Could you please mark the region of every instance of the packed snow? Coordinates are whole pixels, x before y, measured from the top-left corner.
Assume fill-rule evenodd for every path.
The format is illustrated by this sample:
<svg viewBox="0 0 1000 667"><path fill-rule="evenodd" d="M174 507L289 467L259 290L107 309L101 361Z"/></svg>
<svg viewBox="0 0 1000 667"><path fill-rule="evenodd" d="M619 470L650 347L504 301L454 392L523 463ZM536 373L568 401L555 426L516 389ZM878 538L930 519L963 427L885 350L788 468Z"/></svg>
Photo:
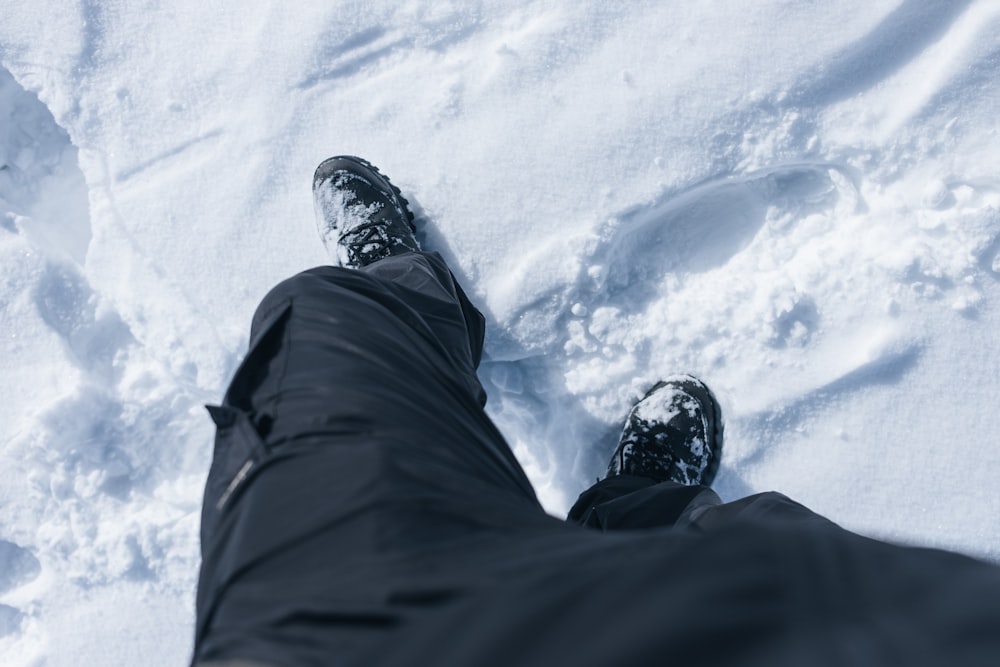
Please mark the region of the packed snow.
<svg viewBox="0 0 1000 667"><path fill-rule="evenodd" d="M244 350L253 308L273 283L326 260L309 197L312 169L330 154L357 154L380 166L416 206L422 244L442 253L489 319L487 350L480 374L491 399L488 408L527 470L548 510L558 515L604 470L629 406L661 377L685 371L703 378L719 397L726 417L726 445L716 488L726 500L775 488L862 534L1000 561L1000 426L997 334L1000 315L1000 4L996 0L678 3L553 0L546 2L355 1L284 3L0 0L0 661L5 665L179 665L189 658L198 562L198 515L214 430L201 405L218 401Z"/></svg>

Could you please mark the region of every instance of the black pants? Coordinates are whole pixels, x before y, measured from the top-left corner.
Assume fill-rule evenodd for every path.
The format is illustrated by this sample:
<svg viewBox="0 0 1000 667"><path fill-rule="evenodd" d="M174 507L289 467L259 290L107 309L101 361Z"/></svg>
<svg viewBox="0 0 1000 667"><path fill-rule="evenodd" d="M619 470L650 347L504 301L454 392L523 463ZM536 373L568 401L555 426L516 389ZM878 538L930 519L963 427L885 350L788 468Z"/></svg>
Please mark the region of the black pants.
<svg viewBox="0 0 1000 667"><path fill-rule="evenodd" d="M623 476L601 482L583 493L565 522L545 514L510 449L482 409L486 397L475 375L483 344L484 322L437 254L417 253L384 259L360 271L329 267L314 268L280 284L265 297L253 320L250 350L220 406L209 408L219 430L204 500L194 663L229 664L240 659L271 665L588 665L737 664L743 665L1000 664L1000 570L956 554L892 546L851 534L781 495L769 492L724 505L711 490Z"/></svg>

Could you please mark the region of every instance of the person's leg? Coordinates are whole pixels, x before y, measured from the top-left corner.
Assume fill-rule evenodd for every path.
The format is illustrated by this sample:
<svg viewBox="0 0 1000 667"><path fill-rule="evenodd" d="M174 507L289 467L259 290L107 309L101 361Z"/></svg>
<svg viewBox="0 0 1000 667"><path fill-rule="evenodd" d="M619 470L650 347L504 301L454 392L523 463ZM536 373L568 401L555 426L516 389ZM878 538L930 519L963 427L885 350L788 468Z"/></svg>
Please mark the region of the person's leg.
<svg viewBox="0 0 1000 667"><path fill-rule="evenodd" d="M482 409L485 397L474 372L482 349L483 321L438 255L413 251L370 258L372 245L363 239L363 255L373 260L354 269L329 266L308 270L278 285L264 298L253 319L250 350L219 407L209 408L218 427L214 460L206 486L202 528L203 561L198 593L195 662L238 656L281 663L297 659L325 664L333 655L346 660L398 614L394 601L452 594L433 589L435 574L452 560L469 561L481 536L561 523L544 514L525 475L504 440Z"/></svg>
<svg viewBox="0 0 1000 667"><path fill-rule="evenodd" d="M700 381L690 376L675 376L657 384L630 410L619 444L611 458L606 477L582 493L569 512L567 521L604 532L677 526L702 531L716 529L734 520L830 523L826 519L781 494L770 492L758 494L725 504L709 486L718 467L722 445L722 419L720 406L711 391Z"/></svg>
<svg viewBox="0 0 1000 667"><path fill-rule="evenodd" d="M441 259L416 253L386 260L393 270L364 272L331 267L312 269L281 284L264 299L257 314L252 350L237 373L221 407L212 409L219 427L214 466L206 487L202 536L203 568L198 597L198 657L207 658L230 655L261 656L276 645L275 628L283 627L282 637L305 633L311 622L293 623L309 610L364 618L379 606L365 603L377 590L389 590L404 569L421 565L421 559L402 557L475 534L547 522L529 483L503 439L483 411L474 368L480 342L466 335L481 330L460 297L448 302L455 281L441 275ZM344 629L345 653L366 634L337 625L327 630L331 638Z"/></svg>
<svg viewBox="0 0 1000 667"><path fill-rule="evenodd" d="M567 520L590 528L607 531L668 527L687 522L692 512L722 503L709 486L718 468L723 440L723 426L720 406L711 391L700 380L688 375L678 375L657 383L629 412L619 443L611 458L605 478L582 493L569 512Z"/></svg>

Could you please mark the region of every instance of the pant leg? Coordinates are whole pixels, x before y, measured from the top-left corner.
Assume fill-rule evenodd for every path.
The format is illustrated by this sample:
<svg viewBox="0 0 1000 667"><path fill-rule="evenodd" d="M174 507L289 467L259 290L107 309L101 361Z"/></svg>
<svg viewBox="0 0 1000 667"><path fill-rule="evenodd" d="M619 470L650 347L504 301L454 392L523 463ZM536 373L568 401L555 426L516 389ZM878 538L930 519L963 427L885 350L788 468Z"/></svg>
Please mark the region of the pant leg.
<svg viewBox="0 0 1000 667"><path fill-rule="evenodd" d="M686 522L691 513L699 509L719 505L721 501L715 492L704 486L687 486L671 482L658 482L652 478L630 475L617 475L602 480L583 492L570 510L567 520L580 525L604 531L626 530L667 527Z"/></svg>
<svg viewBox="0 0 1000 667"><path fill-rule="evenodd" d="M618 475L600 481L582 493L569 512L567 520L586 527L603 531L631 530L670 527L692 528L703 531L723 529L727 523L737 520L754 521L780 521L788 523L830 523L827 519L779 493L767 492L753 495L733 502L723 503L717 494L709 487L698 485L687 486L671 482L659 482L646 476Z"/></svg>
<svg viewBox="0 0 1000 667"><path fill-rule="evenodd" d="M263 659L283 645L347 656L367 639L366 631L390 623L385 600L415 595L408 588L433 579L427 574L445 561L427 556L442 544L475 542L476 536L558 523L541 510L530 484L504 440L482 409L484 396L474 372L482 347L483 321L436 254L416 253L383 259L363 272L326 266L307 271L281 284L265 297L254 318L250 352L234 377L221 406L209 408L218 427L215 455L206 488L202 527L202 565L197 604L196 661L237 657ZM338 616L350 621L339 625L328 620Z"/></svg>

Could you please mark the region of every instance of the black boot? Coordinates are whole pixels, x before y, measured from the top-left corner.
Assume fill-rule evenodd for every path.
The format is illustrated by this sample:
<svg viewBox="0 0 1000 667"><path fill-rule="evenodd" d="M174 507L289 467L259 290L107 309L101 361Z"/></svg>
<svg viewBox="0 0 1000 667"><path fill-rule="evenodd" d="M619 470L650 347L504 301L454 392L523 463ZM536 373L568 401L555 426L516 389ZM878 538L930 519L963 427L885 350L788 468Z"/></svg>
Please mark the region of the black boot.
<svg viewBox="0 0 1000 667"><path fill-rule="evenodd" d="M336 265L358 268L392 255L421 250L414 235L413 215L399 190L375 167L363 159L351 156L336 156L323 161L316 169L313 181L313 193L319 231L332 263Z"/></svg>
<svg viewBox="0 0 1000 667"><path fill-rule="evenodd" d="M718 469L723 437L723 428L720 406L710 391L701 381L691 376L681 375L669 378L656 384L629 412L620 442L609 464L607 477L622 474L650 477L659 481L671 481L685 485L710 485Z"/></svg>

